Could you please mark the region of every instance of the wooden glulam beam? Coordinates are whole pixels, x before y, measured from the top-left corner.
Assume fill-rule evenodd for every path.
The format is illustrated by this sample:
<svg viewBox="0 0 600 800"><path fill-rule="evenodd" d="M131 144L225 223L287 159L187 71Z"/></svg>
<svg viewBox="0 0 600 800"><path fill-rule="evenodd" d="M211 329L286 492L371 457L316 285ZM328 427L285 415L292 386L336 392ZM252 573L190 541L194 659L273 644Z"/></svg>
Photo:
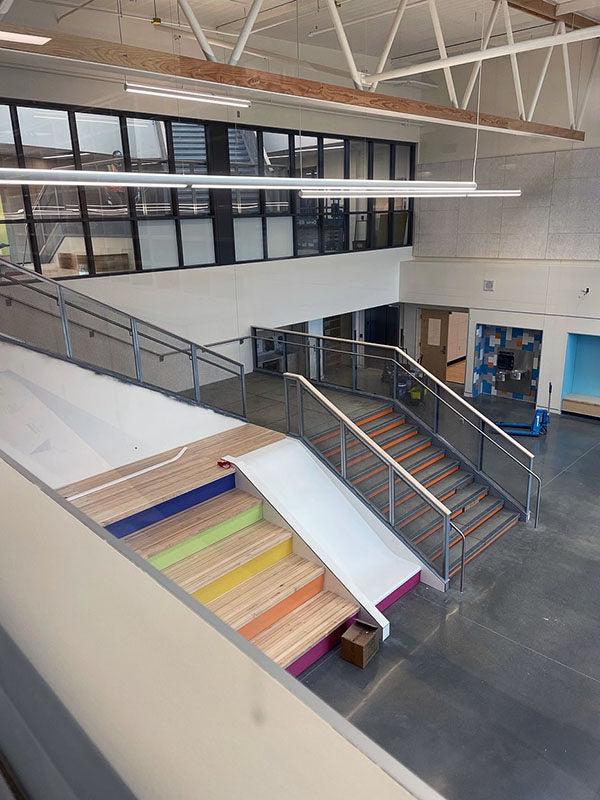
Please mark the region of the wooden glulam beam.
<svg viewBox="0 0 600 800"><path fill-rule="evenodd" d="M15 42L0 41L0 49L27 53L39 57L121 70L124 75L128 70L147 73L148 78L174 77L211 83L222 87L242 89L325 104L330 106L395 116L410 120L474 128L478 125L481 129L520 135L542 136L584 142L585 133L576 130L484 113L477 116L476 112L465 109L442 106L412 99L364 91L346 87L246 68L117 43L29 28L20 28L3 24L2 28L13 32L32 34L52 38L45 44L37 46Z"/></svg>
<svg viewBox="0 0 600 800"><path fill-rule="evenodd" d="M508 0L508 5L512 8L524 12L541 19L551 22L564 22L568 29L577 29L590 27L599 24L596 20L591 19L576 13L574 14L557 15L557 6L546 0Z"/></svg>

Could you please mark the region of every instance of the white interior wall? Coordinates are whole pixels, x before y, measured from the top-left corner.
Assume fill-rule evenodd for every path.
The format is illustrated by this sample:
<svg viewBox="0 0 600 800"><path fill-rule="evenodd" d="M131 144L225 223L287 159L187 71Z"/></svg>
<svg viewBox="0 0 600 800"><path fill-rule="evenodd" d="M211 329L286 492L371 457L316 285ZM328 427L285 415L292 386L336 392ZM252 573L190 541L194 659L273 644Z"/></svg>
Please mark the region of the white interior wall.
<svg viewBox="0 0 600 800"><path fill-rule="evenodd" d="M439 796L291 678L177 587L173 587L132 555L125 557L126 545L109 543L95 525L94 532L4 460L0 460L0 498L4 512L0 536L3 555L0 565L0 623L139 800L195 800L200 797L222 800L245 796L275 800L327 796L334 800L374 796L381 800L435 799Z"/></svg>
<svg viewBox="0 0 600 800"><path fill-rule="evenodd" d="M449 260L416 260L402 264L400 291L403 300L417 304L469 308L470 319L465 392L471 393L475 324L480 323L531 328L543 331L538 404L547 405L549 381L553 384L552 408L559 411L567 337L568 332L600 335L600 274L596 264L583 262L566 265L556 262ZM494 280L494 292L483 291L483 280ZM590 288L589 294L582 294L585 288Z"/></svg>
<svg viewBox="0 0 600 800"><path fill-rule="evenodd" d="M279 327L296 321L311 320L398 301L401 262L411 257L411 247L380 250L194 269L94 278L66 282L78 290L200 344L215 342L249 334L251 326ZM248 362L249 350L236 343L219 351Z"/></svg>

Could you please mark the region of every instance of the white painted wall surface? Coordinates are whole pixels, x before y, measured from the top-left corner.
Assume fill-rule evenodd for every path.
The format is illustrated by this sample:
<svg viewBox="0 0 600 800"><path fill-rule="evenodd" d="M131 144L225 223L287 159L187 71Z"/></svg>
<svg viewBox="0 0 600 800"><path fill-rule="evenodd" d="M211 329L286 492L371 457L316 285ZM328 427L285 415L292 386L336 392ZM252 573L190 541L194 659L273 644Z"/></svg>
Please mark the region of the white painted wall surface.
<svg viewBox="0 0 600 800"><path fill-rule="evenodd" d="M398 300L401 262L411 257L411 248L390 249L184 270L94 278L66 282L79 291L201 344L247 335L252 325L279 326L391 303ZM236 344L218 350L232 357L249 362L249 349Z"/></svg>
<svg viewBox="0 0 600 800"><path fill-rule="evenodd" d="M209 410L188 405L160 394L12 345L0 343L0 449L6 452L48 485L58 487L238 426L244 423Z"/></svg>
<svg viewBox="0 0 600 800"><path fill-rule="evenodd" d="M439 581L395 535L297 439L287 439L238 458L231 458L232 462L238 464L248 478L315 553L348 588L360 603L370 609L422 569L422 580L440 588Z"/></svg>
<svg viewBox="0 0 600 800"><path fill-rule="evenodd" d="M594 263L576 262L566 265L559 262L439 259L435 260L416 260L402 265L400 295L403 301L418 304L469 308L469 342L467 350L466 393L471 393L475 327L479 323L530 328L543 331L538 404L545 407L548 400L548 383L553 383L552 410L560 410L565 353L568 333L600 335L600 272ZM495 281L495 289L492 293L483 291L483 279ZM591 289L587 295L582 295L585 288Z"/></svg>
<svg viewBox="0 0 600 800"><path fill-rule="evenodd" d="M0 459L0 502L4 511L0 528L0 623L139 800L230 800L241 797L268 800L304 800L326 796L332 800L357 800L370 796L379 800L441 800L437 794L219 620L176 587L161 586L152 569L125 555L126 545L106 541L5 462Z"/></svg>

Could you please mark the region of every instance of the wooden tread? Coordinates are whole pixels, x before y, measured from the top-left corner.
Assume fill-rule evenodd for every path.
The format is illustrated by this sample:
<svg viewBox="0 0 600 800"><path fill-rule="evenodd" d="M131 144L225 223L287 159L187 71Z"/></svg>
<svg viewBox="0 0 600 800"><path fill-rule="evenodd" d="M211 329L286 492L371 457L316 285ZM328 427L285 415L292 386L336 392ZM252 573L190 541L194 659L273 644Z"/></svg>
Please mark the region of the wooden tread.
<svg viewBox="0 0 600 800"><path fill-rule="evenodd" d="M291 542L292 536L291 532L266 521L262 520L223 540L165 569L164 574L190 593L194 593L251 560L284 542Z"/></svg>
<svg viewBox="0 0 600 800"><path fill-rule="evenodd" d="M323 591L313 598L252 639L253 643L262 650L265 654L282 667L287 667L359 611L359 606L331 592Z"/></svg>
<svg viewBox="0 0 600 800"><path fill-rule="evenodd" d="M282 604L307 587L315 594L322 590L325 569L308 561L297 555L290 555L206 605L224 621L232 627L245 633L243 629L248 627L266 612ZM299 605L309 599L310 595L296 604Z"/></svg>
<svg viewBox="0 0 600 800"><path fill-rule="evenodd" d="M181 447L153 456L63 487L59 491L61 495L67 498L100 486L106 487L71 502L99 524L106 526L214 481L233 472L233 468L225 469L218 467L217 461L225 456L240 456L285 438L283 434L250 424L244 424L184 446L188 448L181 457L169 464L163 464L179 454ZM112 486L104 486L112 481L138 472L148 467L156 468Z"/></svg>
<svg viewBox="0 0 600 800"><path fill-rule="evenodd" d="M191 537L202 533L236 516L262 505L260 499L238 489L233 489L205 502L160 521L126 537L125 543L143 557L147 559L181 543Z"/></svg>

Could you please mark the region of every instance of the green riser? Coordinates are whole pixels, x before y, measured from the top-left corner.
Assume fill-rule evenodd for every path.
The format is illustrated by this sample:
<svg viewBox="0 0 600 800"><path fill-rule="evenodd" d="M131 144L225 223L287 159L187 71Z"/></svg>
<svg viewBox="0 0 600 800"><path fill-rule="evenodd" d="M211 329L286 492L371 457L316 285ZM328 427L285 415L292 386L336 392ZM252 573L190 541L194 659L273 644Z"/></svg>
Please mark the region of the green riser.
<svg viewBox="0 0 600 800"><path fill-rule="evenodd" d="M217 525L187 539L181 543L165 550L153 556L149 559L154 566L162 570L188 557L262 519L263 518L262 503L255 507L239 514Z"/></svg>

